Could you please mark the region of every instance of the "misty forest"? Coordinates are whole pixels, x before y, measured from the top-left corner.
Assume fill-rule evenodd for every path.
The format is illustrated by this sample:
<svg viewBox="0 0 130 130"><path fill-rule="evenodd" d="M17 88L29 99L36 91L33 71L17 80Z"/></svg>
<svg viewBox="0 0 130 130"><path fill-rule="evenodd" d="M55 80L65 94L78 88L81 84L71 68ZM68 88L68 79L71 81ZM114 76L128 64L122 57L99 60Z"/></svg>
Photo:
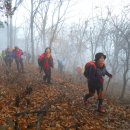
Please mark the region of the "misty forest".
<svg viewBox="0 0 130 130"><path fill-rule="evenodd" d="M130 130L130 0L55 0L0 0L0 130Z"/></svg>

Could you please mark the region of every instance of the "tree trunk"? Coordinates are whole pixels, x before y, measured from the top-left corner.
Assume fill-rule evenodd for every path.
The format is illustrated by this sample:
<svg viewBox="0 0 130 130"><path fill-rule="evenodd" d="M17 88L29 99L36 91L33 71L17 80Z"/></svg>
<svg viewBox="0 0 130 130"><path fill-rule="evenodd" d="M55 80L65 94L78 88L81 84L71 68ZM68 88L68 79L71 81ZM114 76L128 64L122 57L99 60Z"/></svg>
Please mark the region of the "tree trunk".
<svg viewBox="0 0 130 130"><path fill-rule="evenodd" d="M7 44L8 48L10 45L10 41L9 32L10 34L9 25L9 16L7 14Z"/></svg>
<svg viewBox="0 0 130 130"><path fill-rule="evenodd" d="M126 88L127 82L126 76L127 74L127 69L124 73L123 78L123 87L121 93L121 95L119 99L121 99L121 101L124 97Z"/></svg>
<svg viewBox="0 0 130 130"><path fill-rule="evenodd" d="M34 21L33 12L33 0L31 0L31 19L30 17L31 21L30 25L31 31L31 45L32 59L32 63L34 64L35 57L34 52L34 45L33 32L33 25Z"/></svg>
<svg viewBox="0 0 130 130"><path fill-rule="evenodd" d="M12 39L13 41L12 36L13 32L12 27L12 15L10 15L10 46L8 47L13 48L13 42Z"/></svg>

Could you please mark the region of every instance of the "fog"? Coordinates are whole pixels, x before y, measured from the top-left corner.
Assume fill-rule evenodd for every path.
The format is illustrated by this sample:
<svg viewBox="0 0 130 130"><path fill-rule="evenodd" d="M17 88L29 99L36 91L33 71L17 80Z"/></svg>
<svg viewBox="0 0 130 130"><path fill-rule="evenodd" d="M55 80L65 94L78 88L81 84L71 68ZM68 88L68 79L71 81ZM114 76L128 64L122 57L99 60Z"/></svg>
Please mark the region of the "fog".
<svg viewBox="0 0 130 130"><path fill-rule="evenodd" d="M57 59L64 59L65 65L65 71L69 71L71 73L76 73L75 71L76 67L80 66L83 69L86 62L90 60L94 60L96 52L102 52L107 55L106 63L109 70L113 75L114 82L120 82L122 87L122 98L124 94L123 90L129 86L130 52L130 15L130 5L128 0L107 0L109 1L101 0L95 0L91 1L85 0L61 0L63 1L55 0L52 3L50 0L42 1L38 0L34 0L32 4L31 1L22 0L16 9L13 16L13 20L12 29L9 35L7 35L7 24L10 28L11 23L7 23L7 19L5 15L5 11L1 11L1 15L0 19L3 23L4 27L0 27L0 49L1 51L7 47L12 47L17 46L23 50L30 53L32 57L32 62L37 64L37 59L40 54L44 51L46 47L50 46L52 50L52 54L54 58L55 66L57 69ZM12 44L7 40L11 33L12 35ZM1 6L3 4L1 1Z"/></svg>

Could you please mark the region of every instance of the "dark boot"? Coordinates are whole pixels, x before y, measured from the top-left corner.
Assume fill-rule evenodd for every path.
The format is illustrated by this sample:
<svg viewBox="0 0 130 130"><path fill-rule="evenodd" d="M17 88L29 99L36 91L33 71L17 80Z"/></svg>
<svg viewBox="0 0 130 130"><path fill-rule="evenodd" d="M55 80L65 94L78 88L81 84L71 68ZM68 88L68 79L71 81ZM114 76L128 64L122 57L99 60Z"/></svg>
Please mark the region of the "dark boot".
<svg viewBox="0 0 130 130"><path fill-rule="evenodd" d="M50 77L49 79L48 77L47 82L48 84L52 84Z"/></svg>
<svg viewBox="0 0 130 130"><path fill-rule="evenodd" d="M106 112L104 108L102 106L98 106L98 112L103 113L105 113Z"/></svg>
<svg viewBox="0 0 130 130"><path fill-rule="evenodd" d="M98 112L103 113L105 113L105 111L102 105L103 101L103 99L99 99L98 108Z"/></svg>
<svg viewBox="0 0 130 130"><path fill-rule="evenodd" d="M91 97L93 96L90 94L86 94L84 97L84 104L87 106L90 102L87 100Z"/></svg>
<svg viewBox="0 0 130 130"><path fill-rule="evenodd" d="M21 67L21 71L23 74L24 70L23 59L21 58L20 57L19 62Z"/></svg>
<svg viewBox="0 0 130 130"><path fill-rule="evenodd" d="M16 57L15 59L16 64L17 68L17 71L20 72L19 65L19 61Z"/></svg>
<svg viewBox="0 0 130 130"><path fill-rule="evenodd" d="M51 81L51 70L50 68L47 72L47 82L48 84L52 84Z"/></svg>
<svg viewBox="0 0 130 130"><path fill-rule="evenodd" d="M43 77L43 81L46 82L47 78L45 74Z"/></svg>

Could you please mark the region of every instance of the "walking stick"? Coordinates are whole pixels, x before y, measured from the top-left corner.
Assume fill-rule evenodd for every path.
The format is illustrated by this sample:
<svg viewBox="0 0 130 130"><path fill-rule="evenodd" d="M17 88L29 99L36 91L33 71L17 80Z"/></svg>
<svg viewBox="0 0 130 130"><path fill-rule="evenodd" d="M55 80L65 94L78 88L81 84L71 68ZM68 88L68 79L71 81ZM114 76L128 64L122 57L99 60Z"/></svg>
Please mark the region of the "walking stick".
<svg viewBox="0 0 130 130"><path fill-rule="evenodd" d="M106 97L106 95L110 82L111 78L110 77L107 83L106 89L104 93L104 98L106 98L107 104L112 104L109 98Z"/></svg>
<svg viewBox="0 0 130 130"><path fill-rule="evenodd" d="M111 79L110 77L107 83L106 89L104 93L104 97L106 95L109 85Z"/></svg>

